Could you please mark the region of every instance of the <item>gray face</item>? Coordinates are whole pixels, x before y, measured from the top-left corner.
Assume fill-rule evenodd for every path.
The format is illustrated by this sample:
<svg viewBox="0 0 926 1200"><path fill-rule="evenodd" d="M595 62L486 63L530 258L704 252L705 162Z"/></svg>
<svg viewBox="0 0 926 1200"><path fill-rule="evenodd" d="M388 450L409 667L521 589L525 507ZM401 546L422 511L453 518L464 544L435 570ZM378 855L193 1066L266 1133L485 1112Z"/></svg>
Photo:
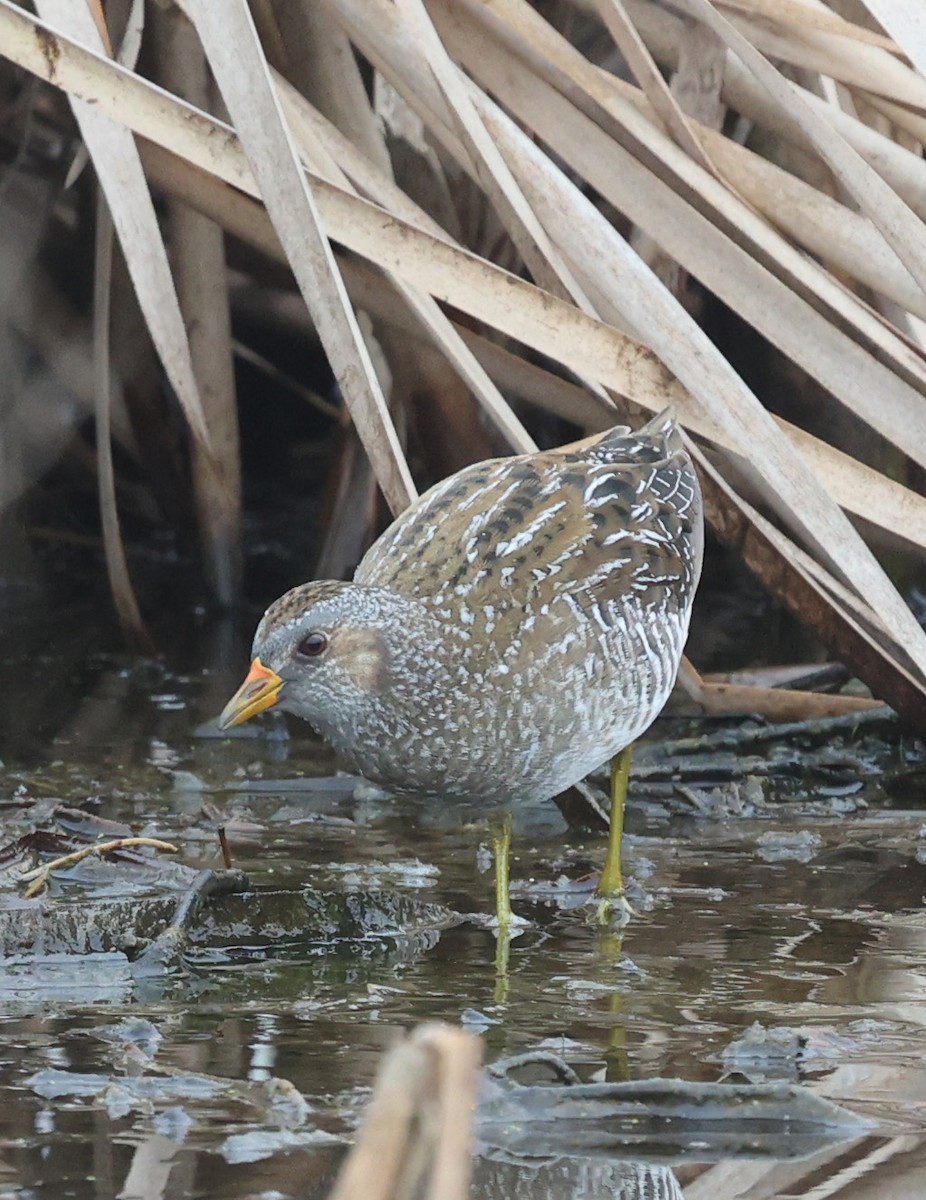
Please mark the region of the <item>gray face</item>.
<svg viewBox="0 0 926 1200"><path fill-rule="evenodd" d="M428 618L419 605L384 589L324 581L297 587L270 607L256 630L252 653L284 681L276 706L306 720L336 748L353 759L358 741L386 734L408 698L406 685L413 664L436 654L433 638L428 635Z"/></svg>

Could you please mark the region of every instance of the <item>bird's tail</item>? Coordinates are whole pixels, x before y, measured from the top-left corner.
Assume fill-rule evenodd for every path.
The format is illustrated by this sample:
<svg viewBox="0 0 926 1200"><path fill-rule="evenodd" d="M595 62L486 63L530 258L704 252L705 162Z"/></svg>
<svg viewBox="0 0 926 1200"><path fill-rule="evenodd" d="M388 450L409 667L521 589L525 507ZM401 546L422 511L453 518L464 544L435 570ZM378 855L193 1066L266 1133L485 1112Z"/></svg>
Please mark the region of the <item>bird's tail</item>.
<svg viewBox="0 0 926 1200"><path fill-rule="evenodd" d="M586 455L603 462L618 463L622 462L659 464L670 462L682 453L686 455L680 429L670 409L666 408L637 430L632 432L627 426L617 426L603 434L587 448Z"/></svg>

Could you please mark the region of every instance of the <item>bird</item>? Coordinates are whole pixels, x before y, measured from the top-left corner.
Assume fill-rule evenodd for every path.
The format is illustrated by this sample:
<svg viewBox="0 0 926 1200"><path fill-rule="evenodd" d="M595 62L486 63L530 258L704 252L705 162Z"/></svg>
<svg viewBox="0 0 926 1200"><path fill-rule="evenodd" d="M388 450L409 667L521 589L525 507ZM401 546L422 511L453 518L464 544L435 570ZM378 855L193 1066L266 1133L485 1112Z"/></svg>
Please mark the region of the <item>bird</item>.
<svg viewBox="0 0 926 1200"><path fill-rule="evenodd" d="M255 631L250 672L219 718L220 728L235 726L273 705L306 720L354 771L394 793L479 804L494 813L549 800L612 760L611 837L599 891L603 911L623 895L620 849L629 747L654 721L669 697L680 665L703 556L703 514L698 480L680 429L667 410L636 431L622 425L568 446L477 462L434 485L400 514L367 551L350 582L320 579L295 587L269 606ZM500 834L496 841L497 922L503 927L512 919L507 897L507 845Z"/></svg>

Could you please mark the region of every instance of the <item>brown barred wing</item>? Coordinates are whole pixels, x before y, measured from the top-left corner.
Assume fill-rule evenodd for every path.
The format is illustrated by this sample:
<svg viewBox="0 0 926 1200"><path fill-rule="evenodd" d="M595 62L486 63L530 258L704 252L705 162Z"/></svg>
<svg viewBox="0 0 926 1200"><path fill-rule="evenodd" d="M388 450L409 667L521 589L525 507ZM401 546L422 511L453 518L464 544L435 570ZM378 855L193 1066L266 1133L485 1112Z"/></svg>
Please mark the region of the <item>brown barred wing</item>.
<svg viewBox="0 0 926 1200"><path fill-rule="evenodd" d="M562 597L569 596L571 609L589 604L608 607L625 596L643 603L672 596L670 607L683 604L695 586L700 566L700 500L695 477L672 420L660 418L636 434L616 429L580 449L495 460L467 468L428 491L384 533L359 566L356 582L388 587L428 604L438 617L476 633L488 631L496 641Z"/></svg>

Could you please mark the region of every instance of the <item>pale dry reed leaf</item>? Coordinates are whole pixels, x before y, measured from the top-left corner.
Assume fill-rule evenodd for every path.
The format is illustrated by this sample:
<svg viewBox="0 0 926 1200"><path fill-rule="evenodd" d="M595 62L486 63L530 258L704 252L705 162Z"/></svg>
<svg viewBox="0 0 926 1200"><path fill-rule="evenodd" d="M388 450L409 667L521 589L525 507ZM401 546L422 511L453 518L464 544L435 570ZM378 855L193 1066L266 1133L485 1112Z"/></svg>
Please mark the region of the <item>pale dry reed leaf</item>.
<svg viewBox="0 0 926 1200"><path fill-rule="evenodd" d="M926 500L857 460L780 419L775 420L801 452L841 507L864 519L908 550L921 554L926 550ZM287 261L263 208L233 188L190 167L153 144L143 152L144 163L160 186L213 217L233 234L283 264ZM497 384L521 398L586 427L589 431L606 429L614 423L614 411L589 392L527 361L461 325L457 332ZM422 337L420 325L404 315L383 275L357 258L343 261L342 273L355 301L379 319L395 324L409 337ZM653 402L672 403L696 433L721 446L728 442L725 431L689 404L679 386L666 376L663 389Z"/></svg>
<svg viewBox="0 0 926 1200"><path fill-rule="evenodd" d="M832 34L870 45L877 46L893 54L901 53L896 43L890 38L852 22L821 4L815 7L800 0L719 0L719 7L725 10L731 9L769 20L779 25L792 26L800 33L810 29Z"/></svg>
<svg viewBox="0 0 926 1200"><path fill-rule="evenodd" d="M118 63L130 69L135 68L141 48L145 25L145 5L144 0L132 0L131 6L122 38L116 56Z"/></svg>
<svg viewBox="0 0 926 1200"><path fill-rule="evenodd" d="M140 52L145 20L145 11L144 0L132 0L131 6L122 40L115 57L120 64L130 69L134 69ZM81 142L65 178L64 188L68 189L74 185L89 160L86 146Z"/></svg>
<svg viewBox="0 0 926 1200"><path fill-rule="evenodd" d="M880 231L921 288L926 290L926 227L887 182L809 105L804 102L800 92L721 15L708 0L684 0L690 11L714 31L756 76L772 97L794 121L801 125L830 169ZM926 81L922 82L926 96Z"/></svg>
<svg viewBox="0 0 926 1200"><path fill-rule="evenodd" d="M926 106L926 81L887 50L827 31L805 26L793 33L787 28L763 19L755 20L729 10L723 19L762 54L789 65L825 74L852 87L865 89L898 103L921 107ZM693 16L698 16L700 8L699 0L676 0L676 7Z"/></svg>
<svg viewBox="0 0 926 1200"><path fill-rule="evenodd" d="M281 77L275 75L274 82L303 163L327 180L346 190L365 194L376 200L390 201L408 218L442 238L448 235L395 185L391 175L381 171L376 161L368 160L363 152ZM483 407L488 418L515 452L522 453L536 449L536 444L454 327L430 295L393 274L389 276L392 285L416 315L433 343L438 346ZM356 189L345 171L345 167L359 179Z"/></svg>
<svg viewBox="0 0 926 1200"><path fill-rule="evenodd" d="M868 219L826 193L727 137L702 127L701 133L719 170L740 195L777 227L812 254L820 257L828 268L844 272L860 283L881 293L902 307L926 319L926 298L890 247ZM860 316L864 312L851 300L847 300Z"/></svg>
<svg viewBox="0 0 926 1200"><path fill-rule="evenodd" d="M396 185L391 176L381 171L344 135L285 80L276 75L275 82L288 121L301 147L309 152L321 177L349 191L348 180L359 195L380 205L405 221L443 240L449 240L447 232Z"/></svg>
<svg viewBox="0 0 926 1200"><path fill-rule="evenodd" d="M373 116L356 60L342 30L321 5L282 4L271 13L269 1L263 11L261 33L265 46L267 33L280 41L274 61L285 70L356 139L388 169L388 157L378 125ZM338 439L333 463L327 474L325 531L315 568L316 573L336 578L349 576L372 539L377 519L377 488L375 475L355 429L345 430ZM328 180L349 189L349 181L319 139L305 112L311 107L277 69L270 73L302 163ZM380 368L381 346L365 325L365 314L358 310L357 317L384 396L392 395L385 382L392 375ZM390 410L401 418L403 409L390 398Z"/></svg>
<svg viewBox="0 0 926 1200"><path fill-rule="evenodd" d="M284 80L278 77L275 81L286 113L307 165L312 165L326 179L348 189L353 185L358 194L384 206L396 215L443 241L450 240L447 233L372 162ZM535 443L475 356L469 351L464 333L451 323L426 293L392 275L390 279L411 309L415 309L432 342L442 349L484 408L489 419L513 449L520 453L531 451ZM602 390L590 386L589 391L607 411L613 412L613 404Z"/></svg>
<svg viewBox="0 0 926 1200"><path fill-rule="evenodd" d="M890 34L893 40L908 57L922 76L926 77L926 9L920 4L912 3L908 0L862 0L866 7L883 28Z"/></svg>
<svg viewBox="0 0 926 1200"><path fill-rule="evenodd" d="M191 356L210 436L211 454L205 455L194 445L191 458L194 500L207 581L215 598L221 605L232 606L239 592L241 569L241 483L239 435L225 251L223 231L214 222L181 203L172 202L168 211L173 271L178 297L188 330ZM211 104L211 80L199 40L191 26L175 12L153 12L155 51L161 80L172 90L205 110Z"/></svg>
<svg viewBox="0 0 926 1200"><path fill-rule="evenodd" d="M571 298L583 311L590 312L591 308L578 282L536 217L514 178L505 160L486 131L473 106L457 67L449 58L422 0L395 0L397 12L404 21L413 45L425 60L437 87L443 95L456 134L462 144L465 157L461 157L461 165L470 166L476 178L490 199L536 283L555 295Z"/></svg>
<svg viewBox="0 0 926 1200"><path fill-rule="evenodd" d="M791 424L779 419L778 423L842 508L883 532L882 543L921 553L926 545L926 498L851 456Z"/></svg>
<svg viewBox="0 0 926 1200"><path fill-rule="evenodd" d="M654 113L663 123L679 146L706 170L712 172L714 168L690 125L685 113L679 105L652 58L645 44L633 25L622 0L597 0L598 13L651 105Z"/></svg>
<svg viewBox="0 0 926 1200"><path fill-rule="evenodd" d="M129 641L140 647L151 647L150 638L141 613L128 569L118 513L112 451L110 408L111 387L110 370L110 312L114 229L102 190L97 189L94 276L93 341L95 385L94 402L98 489L104 552L110 588L120 625Z"/></svg>
<svg viewBox="0 0 926 1200"><path fill-rule="evenodd" d="M909 149L909 140L915 141L915 153L920 152L926 140L926 118L919 113L869 93L857 91L852 94L872 111L869 119L877 114L884 116L893 128L892 133L897 137L901 131L909 136L906 144ZM882 128L886 122L881 122Z"/></svg>
<svg viewBox="0 0 926 1200"><path fill-rule="evenodd" d="M346 137L361 150L379 171L391 177L391 163L377 118L368 100L365 82L346 35L325 5L313 0L277 0L275 12L287 52L289 76L300 92L318 108L325 112Z"/></svg>
<svg viewBox="0 0 926 1200"><path fill-rule="evenodd" d="M72 108L103 188L140 305L159 356L195 437L208 452L209 438L191 361L188 341L155 211L131 133L121 123L70 95ZM74 36L99 54L103 54L103 43L87 5L63 0L38 0L38 11L58 29Z"/></svg>
<svg viewBox="0 0 926 1200"><path fill-rule="evenodd" d="M793 84L803 101L829 122L855 150L871 164L922 219L926 220L926 161L860 120L831 107L823 98ZM813 142L803 128L774 101L760 82L733 53L728 52L724 70L723 97L728 106L797 147L815 152ZM686 31L684 20L647 0L625 0L634 22L657 61L673 70L677 65L680 42Z"/></svg>
<svg viewBox="0 0 926 1200"><path fill-rule="evenodd" d="M465 81L445 50L422 0L398 0L397 13L407 22L436 85L446 104L448 115L461 144L461 150L452 149L460 164L470 169L492 202L498 216L536 282L553 295L572 300L580 310L592 316L596 315L579 282L533 212L505 161L485 129L469 98ZM477 382L482 397L489 388L489 414L497 421L498 404L493 400L494 387L447 323L437 333L438 343L457 356L463 369L460 373L467 383ZM534 443L523 430L518 446L533 447ZM419 305L424 299L411 296L411 303ZM593 391L598 386L591 379L586 385ZM501 401L503 415L508 407Z"/></svg>
<svg viewBox="0 0 926 1200"><path fill-rule="evenodd" d="M474 87L470 90L482 118L491 128L526 194L555 240L572 254L587 251L578 270L587 284L594 280L596 295L610 301L609 317L616 311L651 346L709 410L723 400L726 408L723 418L734 431L743 456L761 455L761 469L751 471L751 477L770 503L805 535L823 559L861 591L876 597L891 637L904 636L922 667L926 662L926 638L867 548L818 483L779 435L773 422L686 314L658 284L594 209L529 140ZM484 73L493 50L498 61L501 48L484 41L477 47L462 37L455 46L472 72ZM505 93L512 103L508 60L506 56L492 75L489 87ZM401 90L407 78L394 61L390 65L393 85ZM435 9L451 21L461 13L458 6L449 11L439 4ZM368 20L362 46L375 37L375 20ZM381 58L386 51L380 37L376 49ZM533 120L526 107L519 114L522 120ZM348 0L338 0L338 9L343 12ZM540 134L547 140L552 136L548 128ZM370 3L365 9L368 14L378 6Z"/></svg>
<svg viewBox="0 0 926 1200"><path fill-rule="evenodd" d="M502 435L509 446L518 453L528 453L537 450L537 444L517 417L477 358L467 345L460 332L448 319L433 298L420 288L410 287L393 275L393 284L427 331L432 342L442 350L457 372L479 401L491 422Z"/></svg>
<svg viewBox="0 0 926 1200"><path fill-rule="evenodd" d="M304 165L343 189L391 201L409 218L444 239L447 235L393 183L391 176L379 171L375 162L368 161L361 151L303 97L277 75L274 82ZM418 318L434 344L440 348L483 407L488 418L517 453L531 452L537 445L454 327L430 295L392 274L389 281ZM355 189L343 166L351 168L359 181ZM335 159L346 159L344 165Z"/></svg>
<svg viewBox="0 0 926 1200"><path fill-rule="evenodd" d="M359 434L376 472L382 490L394 513L404 509L416 493L393 423L319 218L315 202L300 166L292 140L270 79L268 67L244 0L229 0L219 8L205 0L190 0L188 6L217 80L253 168L265 204L277 230Z"/></svg>
<svg viewBox="0 0 926 1200"><path fill-rule="evenodd" d="M470 67L477 75L486 68L474 43L495 63L494 79L510 107L515 104L516 78L520 118L536 129L543 113L542 133L561 155L677 261L693 273L850 408L921 463L926 463L926 431L922 416L922 395L926 393L926 370L921 356L816 264L798 252L711 175L700 170L665 134L640 116L611 77L592 69L531 7L516 0L487 0L483 3L446 6L445 36L457 39L458 53L471 56ZM649 152L647 158L626 151L623 132L609 138L606 122L598 129L563 97L597 104ZM505 41L506 59L502 65L498 27L479 29L464 20L466 11L503 17L518 39ZM558 83L564 97L549 92L537 74L549 63L548 80ZM893 251L880 238L882 251L903 270ZM687 204L687 188L699 194L699 205ZM558 82L557 71L561 71L578 92ZM671 174L656 175L656 164L662 164Z"/></svg>

